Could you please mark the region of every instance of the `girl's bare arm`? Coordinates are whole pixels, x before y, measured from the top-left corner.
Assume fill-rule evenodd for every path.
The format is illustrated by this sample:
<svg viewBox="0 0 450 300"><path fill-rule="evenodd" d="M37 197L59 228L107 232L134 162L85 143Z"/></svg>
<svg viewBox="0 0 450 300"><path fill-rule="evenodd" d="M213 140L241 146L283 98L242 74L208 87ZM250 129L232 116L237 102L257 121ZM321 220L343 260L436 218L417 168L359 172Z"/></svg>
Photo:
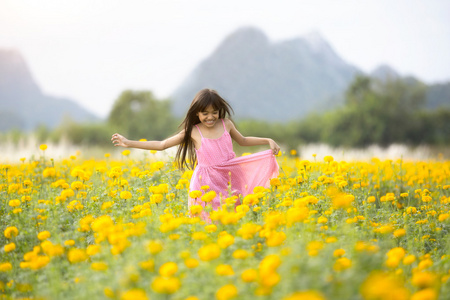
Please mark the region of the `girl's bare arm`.
<svg viewBox="0 0 450 300"><path fill-rule="evenodd" d="M111 140L114 146L120 146L128 148L135 148L147 150L156 150L160 151L180 144L184 137L184 131L179 133L162 141L135 141L126 139L125 137L117 133L113 134Z"/></svg>
<svg viewBox="0 0 450 300"><path fill-rule="evenodd" d="M280 151L280 148L276 142L269 138L251 137L244 137L236 128L233 123L229 120L226 121L227 128L229 125L230 131L230 136L241 146L251 146L264 145L268 144L272 150L275 155Z"/></svg>

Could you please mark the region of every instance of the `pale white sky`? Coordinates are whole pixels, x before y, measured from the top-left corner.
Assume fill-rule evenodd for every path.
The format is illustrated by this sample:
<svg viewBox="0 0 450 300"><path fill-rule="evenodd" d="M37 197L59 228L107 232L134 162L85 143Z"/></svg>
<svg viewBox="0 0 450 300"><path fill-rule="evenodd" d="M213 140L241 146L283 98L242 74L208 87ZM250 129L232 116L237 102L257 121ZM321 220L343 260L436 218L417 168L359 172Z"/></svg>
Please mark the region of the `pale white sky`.
<svg viewBox="0 0 450 300"><path fill-rule="evenodd" d="M230 0L24 0L0 0L0 49L18 49L26 60L36 81L46 94L71 98L101 117L107 116L115 99L126 89L142 89L151 90L159 97L168 97L199 63L210 54L226 36L241 26L255 26L264 31L273 42L296 38L312 31L319 31L343 59L367 72L381 64L388 64L404 75L412 74L429 83L450 81L450 1L440 0Z"/></svg>

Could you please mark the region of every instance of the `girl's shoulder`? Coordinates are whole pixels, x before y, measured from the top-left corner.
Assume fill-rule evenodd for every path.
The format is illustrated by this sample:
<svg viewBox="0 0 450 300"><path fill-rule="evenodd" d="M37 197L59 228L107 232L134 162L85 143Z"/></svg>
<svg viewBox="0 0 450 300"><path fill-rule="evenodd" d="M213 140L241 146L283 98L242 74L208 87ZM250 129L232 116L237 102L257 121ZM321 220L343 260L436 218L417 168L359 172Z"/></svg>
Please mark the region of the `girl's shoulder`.
<svg viewBox="0 0 450 300"><path fill-rule="evenodd" d="M232 122L233 121L227 118L223 118L223 119L225 126L234 126L234 123Z"/></svg>
<svg viewBox="0 0 450 300"><path fill-rule="evenodd" d="M235 128L235 126L232 120L228 119L229 118L224 118L223 120L225 125L225 129L226 128L229 133L231 129Z"/></svg>

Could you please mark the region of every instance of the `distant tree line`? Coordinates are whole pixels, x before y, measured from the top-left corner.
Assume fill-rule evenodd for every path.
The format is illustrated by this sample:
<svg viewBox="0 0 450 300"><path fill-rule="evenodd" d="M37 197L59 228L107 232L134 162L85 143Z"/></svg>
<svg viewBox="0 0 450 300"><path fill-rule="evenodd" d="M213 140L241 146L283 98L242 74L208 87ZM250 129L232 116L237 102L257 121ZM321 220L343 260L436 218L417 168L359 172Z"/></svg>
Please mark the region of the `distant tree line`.
<svg viewBox="0 0 450 300"><path fill-rule="evenodd" d="M450 108L440 108L433 110L426 109L426 86L420 82L397 79L380 80L364 76L357 76L347 89L344 104L334 110L322 113L313 113L303 119L285 124L271 124L261 121L243 121L238 124L242 132L249 135L271 136L281 143L291 148L295 148L302 143L324 143L334 146L340 146L360 148L376 144L382 146L388 146L394 143L406 144L411 146L426 145L444 146L450 144Z"/></svg>
<svg viewBox="0 0 450 300"><path fill-rule="evenodd" d="M429 145L444 146L450 144L450 108L427 110L425 100L426 86L416 81L410 82L401 79L381 80L363 76L357 76L346 91L344 103L335 110L311 114L300 120L283 123L274 123L258 120L241 120L236 117L236 125L244 135L270 137L291 150L305 143L324 143L334 146L363 147L375 144L385 146L396 142L413 146L420 145ZM128 90L123 92L115 102L107 120L97 123L81 124L67 120L53 131L42 125L34 131L40 141L52 140L56 142L64 137L74 144L83 145L110 146L111 133L118 132L131 139L161 140L176 133L182 120L175 117L172 112L170 99L159 100L149 91L134 91ZM21 133L14 130L8 134L17 140Z"/></svg>

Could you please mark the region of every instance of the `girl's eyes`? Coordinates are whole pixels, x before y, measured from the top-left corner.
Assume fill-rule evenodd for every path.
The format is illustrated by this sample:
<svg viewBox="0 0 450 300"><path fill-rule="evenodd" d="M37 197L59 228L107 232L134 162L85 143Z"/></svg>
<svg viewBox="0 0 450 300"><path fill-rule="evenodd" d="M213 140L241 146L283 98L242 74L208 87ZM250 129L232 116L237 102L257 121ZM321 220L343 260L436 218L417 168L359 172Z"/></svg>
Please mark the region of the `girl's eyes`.
<svg viewBox="0 0 450 300"><path fill-rule="evenodd" d="M202 115L208 115L208 112L202 112ZM216 111L213 111L212 114L217 114L220 112Z"/></svg>

